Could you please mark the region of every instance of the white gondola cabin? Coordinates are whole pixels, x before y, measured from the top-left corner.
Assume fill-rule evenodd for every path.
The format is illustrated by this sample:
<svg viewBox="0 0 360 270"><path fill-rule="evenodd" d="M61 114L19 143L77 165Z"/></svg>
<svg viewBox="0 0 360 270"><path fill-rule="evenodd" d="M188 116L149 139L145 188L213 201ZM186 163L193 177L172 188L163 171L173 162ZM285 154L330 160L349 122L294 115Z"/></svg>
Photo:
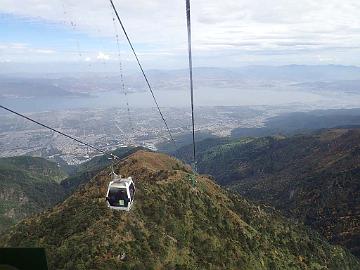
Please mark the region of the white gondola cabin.
<svg viewBox="0 0 360 270"><path fill-rule="evenodd" d="M122 178L121 176L114 174L113 181L110 182L108 188L106 198L108 207L115 210L130 211L134 201L135 191L135 186L133 181L131 177L126 178Z"/></svg>

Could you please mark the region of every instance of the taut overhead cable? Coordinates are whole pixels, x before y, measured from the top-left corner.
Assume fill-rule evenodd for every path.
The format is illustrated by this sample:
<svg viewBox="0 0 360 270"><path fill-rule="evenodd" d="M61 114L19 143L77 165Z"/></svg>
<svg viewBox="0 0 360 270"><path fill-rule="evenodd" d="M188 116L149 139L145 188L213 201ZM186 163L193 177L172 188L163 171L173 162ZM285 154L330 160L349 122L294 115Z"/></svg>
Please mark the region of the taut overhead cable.
<svg viewBox="0 0 360 270"><path fill-rule="evenodd" d="M173 143L176 150L176 143L173 137L166 120L164 116L156 99L155 95L148 79L140 61L132 43L129 37L122 21L114 4L112 0L109 0L117 18L120 25L127 40L132 51L134 55L138 65L145 80L153 99L158 111L164 123L171 140Z"/></svg>
<svg viewBox="0 0 360 270"><path fill-rule="evenodd" d="M0 109L1 108L7 111L23 118L34 123L52 131L70 139L88 147L112 158L113 159L119 159L119 157L113 154L99 148L88 143L82 141L72 136L58 130L42 123L24 115L15 111L4 106L0 105Z"/></svg>

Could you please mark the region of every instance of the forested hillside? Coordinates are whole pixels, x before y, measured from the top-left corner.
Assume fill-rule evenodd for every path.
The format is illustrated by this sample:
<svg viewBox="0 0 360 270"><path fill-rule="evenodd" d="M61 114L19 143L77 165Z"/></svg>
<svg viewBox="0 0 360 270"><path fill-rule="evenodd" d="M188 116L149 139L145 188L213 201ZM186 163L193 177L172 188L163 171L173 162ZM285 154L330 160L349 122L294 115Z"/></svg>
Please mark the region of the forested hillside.
<svg viewBox="0 0 360 270"><path fill-rule="evenodd" d="M28 216L42 211L64 200L80 186L86 183L100 171L111 164L112 161L105 156L98 156L76 167L72 168L70 175L61 167L57 164L41 158L25 156L18 156L20 157L0 158L0 232L2 232L19 221ZM140 148L120 148L112 152L120 158L128 156Z"/></svg>
<svg viewBox="0 0 360 270"><path fill-rule="evenodd" d="M299 135L288 137L276 137L246 138L224 142L217 144L212 141L206 146L208 142L204 141L199 149L198 166L200 172L213 175L218 183L238 192L245 197L259 203L265 203L278 209L288 216L296 218L317 230L333 243L340 244L348 248L356 255L360 256L360 135L360 129L334 129L324 130L308 135ZM178 156L186 160L188 159L189 148L184 148L177 152Z"/></svg>
<svg viewBox="0 0 360 270"><path fill-rule="evenodd" d="M0 239L0 245L7 247L46 247L50 269L360 269L358 260L342 248L329 245L321 236L293 222L287 221L277 213L248 202L240 197L224 190L204 176L198 176L197 186L193 188L188 178L192 173L189 168L177 160L163 154L139 151L117 164L114 168L118 174L134 177L137 189L134 208L129 212L116 212L107 208L104 197L109 181L109 168L101 172L62 203L46 212L27 219L17 225L6 235Z"/></svg>
<svg viewBox="0 0 360 270"><path fill-rule="evenodd" d="M41 210L54 205L64 197L64 190L58 183L67 177L66 173L54 163L41 158L27 157L0 158L0 231L4 230L30 214L36 213Z"/></svg>

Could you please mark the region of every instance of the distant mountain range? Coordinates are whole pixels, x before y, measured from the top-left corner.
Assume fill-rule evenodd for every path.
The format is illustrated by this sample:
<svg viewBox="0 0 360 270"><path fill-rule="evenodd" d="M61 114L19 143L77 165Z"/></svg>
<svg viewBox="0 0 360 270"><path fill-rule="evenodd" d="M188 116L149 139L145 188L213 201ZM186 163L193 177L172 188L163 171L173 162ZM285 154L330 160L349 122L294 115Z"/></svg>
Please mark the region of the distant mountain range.
<svg viewBox="0 0 360 270"><path fill-rule="evenodd" d="M23 98L46 97L77 97L86 96L86 94L77 92L73 92L66 90L58 85L54 82L48 79L40 79L18 78L9 78L5 79L0 77L0 97L5 98Z"/></svg>
<svg viewBox="0 0 360 270"><path fill-rule="evenodd" d="M295 84L294 86L298 87L302 89L306 89L311 90L315 92L328 91L333 91L337 92L340 91L348 93L352 93L356 94L360 92L360 80L340 80L338 81L326 81L308 82Z"/></svg>
<svg viewBox="0 0 360 270"><path fill-rule="evenodd" d="M359 72L360 68L356 66L330 65L287 65L283 66L249 66L235 69L240 73L249 78L268 80L302 81L303 82L326 81L351 80L359 80L360 78Z"/></svg>
<svg viewBox="0 0 360 270"><path fill-rule="evenodd" d="M353 127L360 126L360 111L359 107L354 109L345 109L315 110L307 112L296 112L286 113L270 118L266 121L265 126L260 128L237 128L232 130L231 137L234 138L238 138L246 136L253 136L255 137L273 135L292 135L300 133L306 133L323 128L346 127Z"/></svg>
<svg viewBox="0 0 360 270"><path fill-rule="evenodd" d="M320 131L305 135L261 137L260 138L246 137L237 140L225 139L208 139L198 144L198 172L213 175L218 183L257 203L262 203L276 208L286 215L305 223L318 231L332 243L343 245L351 250L355 255L360 256L360 233L359 226L360 218L360 128L336 128ZM191 147L187 146L177 151L177 156L189 162L191 161Z"/></svg>
<svg viewBox="0 0 360 270"><path fill-rule="evenodd" d="M283 136L287 136L302 133L302 134L314 132L316 130L324 128L345 127L360 127L360 111L359 107L354 109L340 109L318 110L314 110L307 112L297 112L283 113L277 116L271 117L266 120L263 127L246 128L242 127L233 129L230 137L218 137L209 133L201 131L196 131L196 136L197 146L201 151L210 146L207 144L214 145L229 142L233 139L248 137L258 137L278 135ZM188 133L175 137L180 153L176 153L174 146L171 142L160 143L156 145L159 151L175 155L181 155L178 157L183 158L183 155L192 154L190 150L192 141L192 135L190 131ZM186 161L190 162L191 158L190 156ZM240 112L243 114L247 112Z"/></svg>
<svg viewBox="0 0 360 270"><path fill-rule="evenodd" d="M312 66L302 65L289 65L287 66L249 66L234 68L222 68L198 67L194 69L194 81L196 87L207 88L214 88L255 89L281 88L311 91L342 91L359 94L360 68L355 66L327 65ZM119 72L111 72L75 73L51 73L39 76L35 73L0 74L0 97L36 97L40 96L67 97L83 96L105 91L123 91L121 87L122 83ZM148 70L147 74L154 89L168 91L188 89L188 72L185 68L177 70ZM132 73L124 74L126 91L130 92L147 91L147 87L140 73L134 72Z"/></svg>
<svg viewBox="0 0 360 270"><path fill-rule="evenodd" d="M289 222L274 211L248 202L240 197L222 189L207 177L198 175L196 188L192 187L189 177L192 173L189 167L175 159L163 154L138 151L116 165L114 170L119 174L133 177L137 188L134 207L129 213L112 211L106 207L104 197L109 181L109 168L101 171L89 182L80 188L62 203L47 211L22 221L0 238L0 247L29 247L40 246L46 249L50 269L283 269L360 269L360 263L356 258L342 248L330 245L317 234L294 222Z"/></svg>

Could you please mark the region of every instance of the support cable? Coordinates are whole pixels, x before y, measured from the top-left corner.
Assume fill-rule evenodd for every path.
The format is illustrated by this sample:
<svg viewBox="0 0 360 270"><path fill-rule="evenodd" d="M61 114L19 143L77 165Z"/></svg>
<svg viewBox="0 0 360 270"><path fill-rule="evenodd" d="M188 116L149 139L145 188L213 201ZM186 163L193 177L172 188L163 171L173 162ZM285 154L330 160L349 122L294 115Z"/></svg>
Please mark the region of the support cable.
<svg viewBox="0 0 360 270"><path fill-rule="evenodd" d="M132 131L134 134L134 127L131 115L129 102L128 93L125 86L124 77L123 67L121 53L120 43L118 30L115 23L115 19L113 16L113 24L115 33L117 49L119 65L120 78L121 84L121 89L124 95L125 99L126 107L128 118L129 123Z"/></svg>
<svg viewBox="0 0 360 270"><path fill-rule="evenodd" d="M119 157L115 155L90 144L82 141L70 135L64 133L60 131L42 123L35 120L22 114L8 108L4 106L0 105L0 109L1 108L7 111L23 118L34 123L43 127L59 134L70 139L88 147L110 157L112 158L110 159L119 159Z"/></svg>
<svg viewBox="0 0 360 270"><path fill-rule="evenodd" d="M158 111L165 125L170 138L173 143L175 147L175 149L177 148L176 143L173 137L168 125L157 101L154 93L149 81L147 77L140 61L131 41L123 24L122 20L121 20L117 10L112 0L109 0L117 18L125 36L134 55L136 59L138 65L145 80L153 99Z"/></svg>
<svg viewBox="0 0 360 270"><path fill-rule="evenodd" d="M186 11L187 23L188 43L188 49L189 69L190 88L191 94L191 105L192 125L192 132L193 152L193 168L196 172L196 150L195 133L195 129L194 108L194 103L193 82L193 75L192 56L191 35L191 21L190 4L190 0L186 0Z"/></svg>

